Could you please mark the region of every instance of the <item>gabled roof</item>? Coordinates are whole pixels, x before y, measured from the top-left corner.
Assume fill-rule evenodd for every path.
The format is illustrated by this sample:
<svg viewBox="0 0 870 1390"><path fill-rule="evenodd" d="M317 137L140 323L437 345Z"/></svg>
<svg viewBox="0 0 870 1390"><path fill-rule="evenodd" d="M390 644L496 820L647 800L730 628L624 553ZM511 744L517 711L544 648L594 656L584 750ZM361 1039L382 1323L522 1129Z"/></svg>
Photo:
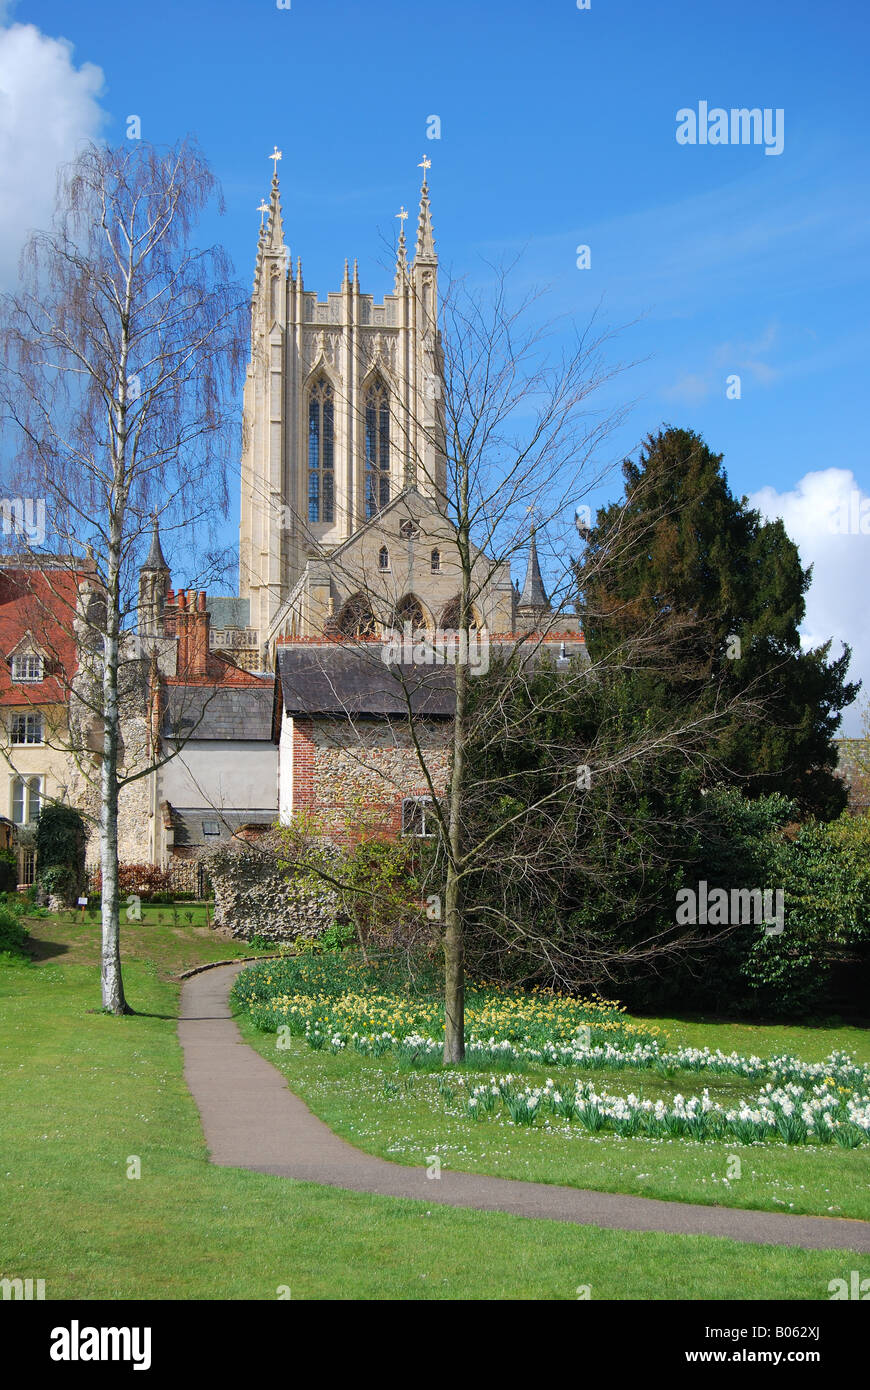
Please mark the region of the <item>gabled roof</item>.
<svg viewBox="0 0 870 1390"><path fill-rule="evenodd" d="M277 660L277 677L286 714L307 716L330 715L385 717L407 717L410 707L412 714L435 718L451 718L456 707L453 668L418 665L387 665L381 660L382 643L374 642L351 647L327 643L320 645L287 646L279 648Z"/></svg>
<svg viewBox="0 0 870 1390"><path fill-rule="evenodd" d="M385 507L367 520L346 539L333 549L325 558L332 562L340 558L347 552L359 547L361 542L369 531L381 532L385 530L385 523L393 512L400 511L403 519L412 519L419 522L422 517L429 515L437 517L439 521L450 529L454 529L450 520L438 507L433 499L423 495L414 485L405 486Z"/></svg>
<svg viewBox="0 0 870 1390"><path fill-rule="evenodd" d="M65 703L68 699L70 683L77 669L77 656L73 625L80 580L93 577L93 572L84 568L80 571L49 563L44 568L0 565L0 704L7 706L40 705ZM48 654L45 679L38 682L12 682L10 658L26 637L35 650Z"/></svg>

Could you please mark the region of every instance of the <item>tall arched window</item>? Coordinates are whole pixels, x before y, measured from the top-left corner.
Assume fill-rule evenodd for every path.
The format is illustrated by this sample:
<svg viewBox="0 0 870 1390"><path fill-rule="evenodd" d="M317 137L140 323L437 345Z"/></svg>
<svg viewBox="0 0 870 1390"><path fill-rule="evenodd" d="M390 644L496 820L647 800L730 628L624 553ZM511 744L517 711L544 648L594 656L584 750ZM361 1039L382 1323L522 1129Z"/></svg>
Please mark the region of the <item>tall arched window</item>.
<svg viewBox="0 0 870 1390"><path fill-rule="evenodd" d="M308 523L325 523L330 524L334 522L334 408L332 387L325 378L320 378L311 389L309 404L308 465Z"/></svg>
<svg viewBox="0 0 870 1390"><path fill-rule="evenodd" d="M446 631L458 631L460 626L461 598L458 594L446 604L441 614L440 621L441 628ZM476 630L478 626L477 617L472 607L469 622L469 630Z"/></svg>
<svg viewBox="0 0 870 1390"><path fill-rule="evenodd" d="M356 593L348 598L343 605L336 619L336 630L344 636L352 638L364 638L376 636L376 625L370 604L364 594Z"/></svg>
<svg viewBox="0 0 870 1390"><path fill-rule="evenodd" d="M439 573L441 570L441 552L436 548L431 551L431 573Z"/></svg>
<svg viewBox="0 0 870 1390"><path fill-rule="evenodd" d="M412 630L417 631L426 627L426 621L422 605L414 594L406 594L397 604L394 610L392 623L392 627L402 630L406 623L410 623Z"/></svg>
<svg viewBox="0 0 870 1390"><path fill-rule="evenodd" d="M367 389L365 401L365 513L367 521L388 505L390 498L389 468L390 464L390 446L389 395L382 380L376 378Z"/></svg>

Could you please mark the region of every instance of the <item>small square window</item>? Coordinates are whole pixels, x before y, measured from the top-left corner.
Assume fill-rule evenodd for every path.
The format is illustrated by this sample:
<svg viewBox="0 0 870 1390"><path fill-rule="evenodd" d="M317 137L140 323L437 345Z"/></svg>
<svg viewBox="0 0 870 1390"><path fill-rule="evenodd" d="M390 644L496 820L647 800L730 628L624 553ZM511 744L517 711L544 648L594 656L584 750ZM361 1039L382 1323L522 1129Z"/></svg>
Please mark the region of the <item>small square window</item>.
<svg viewBox="0 0 870 1390"><path fill-rule="evenodd" d="M17 714L12 717L11 734L11 743L21 745L28 745L43 744L43 720L41 714Z"/></svg>
<svg viewBox="0 0 870 1390"><path fill-rule="evenodd" d="M432 797L403 798L402 807L402 835L428 838L434 834L436 817L432 805Z"/></svg>
<svg viewBox="0 0 870 1390"><path fill-rule="evenodd" d="M43 681L44 675L44 667L43 658L34 652L12 656L12 681L20 683L30 683Z"/></svg>
<svg viewBox="0 0 870 1390"><path fill-rule="evenodd" d="M216 837L220 835L220 825L218 820L202 820L202 832L204 836L212 837Z"/></svg>

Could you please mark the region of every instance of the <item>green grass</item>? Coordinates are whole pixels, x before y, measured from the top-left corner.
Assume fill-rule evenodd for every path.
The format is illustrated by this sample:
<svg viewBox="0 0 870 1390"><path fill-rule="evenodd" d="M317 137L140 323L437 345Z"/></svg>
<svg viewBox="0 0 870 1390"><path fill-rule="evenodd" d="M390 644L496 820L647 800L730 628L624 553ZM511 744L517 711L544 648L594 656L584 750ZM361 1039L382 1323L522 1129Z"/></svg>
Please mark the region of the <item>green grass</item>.
<svg viewBox="0 0 870 1390"><path fill-rule="evenodd" d="M176 1029L177 985L168 972L234 954L233 944L143 923L127 934L124 981L135 1015L118 1019L100 1013L95 941L54 918L37 921L42 963L0 968L0 1107L5 1115L0 1144L0 1275L45 1278L47 1298L270 1299L286 1285L294 1298L385 1299L575 1299L577 1286L590 1284L593 1299L829 1299L828 1282L862 1266L858 1255L749 1245L703 1237L613 1232L349 1193L209 1165L197 1112L184 1084ZM125 1176L130 1155L141 1158L141 1179Z"/></svg>
<svg viewBox="0 0 870 1390"><path fill-rule="evenodd" d="M492 1072L470 1063L448 1074L411 1070L391 1053L375 1058L351 1052L311 1051L303 1038L293 1037L288 1048L277 1048L275 1033L259 1033L246 1013L239 1019L246 1039L285 1073L291 1086L330 1127L362 1149L411 1166L436 1152L447 1166L465 1171L690 1202L870 1220L870 1148L846 1150L837 1145L790 1145L770 1140L744 1147L733 1138L726 1141L620 1137L609 1132L597 1135L558 1117L539 1118L532 1127L512 1124L500 1104L494 1114L476 1121L467 1116L466 1095ZM641 1020L659 1032L663 1046L694 1046L766 1056L787 1052L809 1061L823 1060L834 1048L853 1051L861 1062L870 1062L870 1031L854 1028L767 1026L659 1018ZM651 1070L597 1069L574 1074L569 1068L510 1062L522 1085L542 1085L548 1075L570 1091L575 1074L616 1095L636 1094L654 1101L709 1090L712 1100L728 1108L757 1093L763 1083L732 1075L683 1071L666 1078ZM304 966L299 988L339 992L344 988L340 969L325 958L310 983ZM274 973L284 990L291 975L270 965L260 973L263 985ZM439 1083L453 1091L446 1097Z"/></svg>
<svg viewBox="0 0 870 1390"><path fill-rule="evenodd" d="M142 904L142 921L127 922L122 912L121 933L123 952L129 959L149 959L164 975L178 974L195 966L218 961L262 956L268 952L251 947L246 942L220 936L206 924L205 903L176 904L177 921L173 917L173 906ZM80 911L23 918L31 937L31 955L39 964L62 960L69 964L86 964L98 969L101 929L99 913L83 917ZM188 924L186 912L191 912L193 920Z"/></svg>

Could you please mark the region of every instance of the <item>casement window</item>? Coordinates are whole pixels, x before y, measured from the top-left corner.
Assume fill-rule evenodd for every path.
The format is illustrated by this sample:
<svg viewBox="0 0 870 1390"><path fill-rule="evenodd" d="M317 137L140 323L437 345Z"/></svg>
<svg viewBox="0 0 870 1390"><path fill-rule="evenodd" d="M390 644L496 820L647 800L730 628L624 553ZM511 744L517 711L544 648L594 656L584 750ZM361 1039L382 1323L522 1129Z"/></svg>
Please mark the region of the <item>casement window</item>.
<svg viewBox="0 0 870 1390"><path fill-rule="evenodd" d="M316 382L311 391L309 401L308 470L308 522L332 524L334 520L334 404L332 387L324 377Z"/></svg>
<svg viewBox="0 0 870 1390"><path fill-rule="evenodd" d="M13 656L11 670L12 681L18 683L30 683L43 681L44 675L44 665L43 658L34 652Z"/></svg>
<svg viewBox="0 0 870 1390"><path fill-rule="evenodd" d="M25 714L14 714L12 718L11 731L11 743L19 745L37 745L43 743L43 715L36 713L29 713Z"/></svg>
<svg viewBox="0 0 870 1390"><path fill-rule="evenodd" d="M429 837L435 834L436 818L431 796L404 798L402 804L402 836Z"/></svg>
<svg viewBox="0 0 870 1390"><path fill-rule="evenodd" d="M365 516L368 521L388 505L390 498L390 426L389 395L382 381L375 380L366 392L365 405Z"/></svg>
<svg viewBox="0 0 870 1390"><path fill-rule="evenodd" d="M202 820L202 832L204 837L220 837L220 825L218 820Z"/></svg>
<svg viewBox="0 0 870 1390"><path fill-rule="evenodd" d="M42 776L31 776L26 778L17 777L12 780L12 819L15 824L26 825L36 820L41 810L43 786Z"/></svg>

